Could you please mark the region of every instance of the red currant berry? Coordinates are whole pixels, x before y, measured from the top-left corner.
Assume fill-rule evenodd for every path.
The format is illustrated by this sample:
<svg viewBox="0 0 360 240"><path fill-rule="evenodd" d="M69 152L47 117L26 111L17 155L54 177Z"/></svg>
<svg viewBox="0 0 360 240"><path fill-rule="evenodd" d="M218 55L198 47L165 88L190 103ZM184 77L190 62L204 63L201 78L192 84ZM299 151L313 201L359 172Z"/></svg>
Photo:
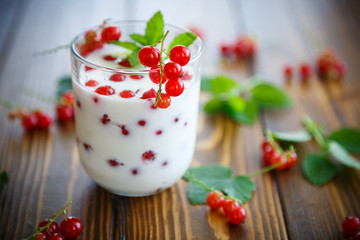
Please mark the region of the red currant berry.
<svg viewBox="0 0 360 240"><path fill-rule="evenodd" d="M300 76L302 80L306 80L310 78L312 74L312 70L310 65L307 63L304 63L300 64Z"/></svg>
<svg viewBox="0 0 360 240"><path fill-rule="evenodd" d="M276 167L276 170L282 170L286 168L287 161L286 157L282 154L280 154L276 152L275 152L273 156L269 161L271 166L278 165L280 166Z"/></svg>
<svg viewBox="0 0 360 240"><path fill-rule="evenodd" d="M244 208L240 206L232 209L229 215L229 220L232 224L237 225L238 225L244 221L246 217L246 212Z"/></svg>
<svg viewBox="0 0 360 240"><path fill-rule="evenodd" d="M132 75L129 77L135 80L138 80L143 78L145 76L141 75Z"/></svg>
<svg viewBox="0 0 360 240"><path fill-rule="evenodd" d="M225 214L228 215L230 214L233 208L238 207L240 206L239 202L235 201L231 199L225 199L222 204L222 208Z"/></svg>
<svg viewBox="0 0 360 240"><path fill-rule="evenodd" d="M47 234L45 234L41 232L39 233L35 236L35 240L47 240L48 239L46 235Z"/></svg>
<svg viewBox="0 0 360 240"><path fill-rule="evenodd" d="M80 220L78 218L70 216L63 220L60 225L60 233L67 239L74 239L78 237L81 234L82 230L82 224Z"/></svg>
<svg viewBox="0 0 360 240"><path fill-rule="evenodd" d="M38 119L37 128L38 128L42 130L46 130L50 127L53 122L53 118L50 115L43 113L39 114L38 115Z"/></svg>
<svg viewBox="0 0 360 240"><path fill-rule="evenodd" d="M154 161L155 159L155 154L150 150L151 151L144 152L142 155L142 160L145 161Z"/></svg>
<svg viewBox="0 0 360 240"><path fill-rule="evenodd" d="M124 81L126 78L126 76L121 74L114 74L112 75L111 75L109 79L110 81L119 82Z"/></svg>
<svg viewBox="0 0 360 240"><path fill-rule="evenodd" d="M228 58L232 56L234 52L234 50L235 50L233 45L231 44L222 44L220 45L221 55L224 57Z"/></svg>
<svg viewBox="0 0 360 240"><path fill-rule="evenodd" d="M269 142L268 138L265 138L262 144L262 150L265 151L269 145L271 148L270 140Z"/></svg>
<svg viewBox="0 0 360 240"><path fill-rule="evenodd" d="M165 88L166 93L171 96L178 96L182 94L184 90L184 83L179 79L175 80L171 80L166 83Z"/></svg>
<svg viewBox="0 0 360 240"><path fill-rule="evenodd" d="M181 73L182 73L182 69L180 65L174 62L167 62L164 67L164 71L166 78L171 79L177 79L179 78Z"/></svg>
<svg viewBox="0 0 360 240"><path fill-rule="evenodd" d="M120 38L121 34L121 33L120 29L115 26L108 26L110 27L105 27L102 31L101 35L102 41L106 42L118 40Z"/></svg>
<svg viewBox="0 0 360 240"><path fill-rule="evenodd" d="M63 93L61 97L61 102L62 102L67 105L72 106L74 105L74 96L72 91L67 91Z"/></svg>
<svg viewBox="0 0 360 240"><path fill-rule="evenodd" d="M59 232L59 227L57 223L55 222L53 222L48 226L49 227L41 231L44 234L48 237L51 235L52 235ZM44 227L51 221L47 219L43 220L38 226L40 228Z"/></svg>
<svg viewBox="0 0 360 240"><path fill-rule="evenodd" d="M352 240L360 240L360 232L356 233L356 234L352 236Z"/></svg>
<svg viewBox="0 0 360 240"><path fill-rule="evenodd" d="M107 86L106 84L106 86L102 86L97 88L95 91L97 93L101 95L112 95L116 92L115 91L111 86Z"/></svg>
<svg viewBox="0 0 360 240"><path fill-rule="evenodd" d="M170 96L168 94L162 93L161 92L161 96L160 94L161 98L159 102L158 100L157 106L160 108L168 108L170 106L171 100Z"/></svg>
<svg viewBox="0 0 360 240"><path fill-rule="evenodd" d="M156 84L159 84L160 82L161 76L161 72L159 68L153 69L155 68L152 68L149 73L149 77L152 82ZM167 80L164 74L163 76L162 83L165 83Z"/></svg>
<svg viewBox="0 0 360 240"><path fill-rule="evenodd" d="M217 190L215 191L211 191L208 195L206 199L207 204L210 208L215 210L219 209L222 205L224 200L223 193Z"/></svg>
<svg viewBox="0 0 360 240"><path fill-rule="evenodd" d="M293 67L289 65L285 65L284 68L284 75L285 79L289 80L293 78Z"/></svg>
<svg viewBox="0 0 360 240"><path fill-rule="evenodd" d="M85 32L84 37L85 38L85 42L90 42L95 40L97 36L97 34L95 30L87 30L89 31Z"/></svg>
<svg viewBox="0 0 360 240"><path fill-rule="evenodd" d="M153 88L149 90L145 92L144 92L141 98L141 99L145 99L154 98L157 96L157 93Z"/></svg>
<svg viewBox="0 0 360 240"><path fill-rule="evenodd" d="M157 67L160 63L160 52L158 49L151 46L145 46L140 50L138 55L140 63L145 66L150 67Z"/></svg>
<svg viewBox="0 0 360 240"><path fill-rule="evenodd" d="M297 160L297 155L295 151L285 151L284 154L285 155L287 159L286 168L291 168L296 164Z"/></svg>
<svg viewBox="0 0 360 240"><path fill-rule="evenodd" d="M254 40L247 36L242 36L244 37L240 37L235 44L234 49L234 51L238 59L241 59L251 57L249 58L254 57L256 50Z"/></svg>
<svg viewBox="0 0 360 240"><path fill-rule="evenodd" d="M190 52L188 48L184 46L180 45L176 45L171 49L169 59L170 57L170 60L181 65L182 66L184 66L189 62L190 58Z"/></svg>
<svg viewBox="0 0 360 240"><path fill-rule="evenodd" d="M62 122L64 122L73 119L74 115L74 110L73 108L66 105L63 105L61 104L56 107L57 119Z"/></svg>
<svg viewBox="0 0 360 240"><path fill-rule="evenodd" d="M38 116L34 114L28 114L30 115L25 115L22 119L22 124L23 128L27 131L31 131L35 130L38 124Z"/></svg>
<svg viewBox="0 0 360 240"><path fill-rule="evenodd" d="M50 235L48 239L49 240L65 240L63 236L57 233Z"/></svg>
<svg viewBox="0 0 360 240"><path fill-rule="evenodd" d="M273 157L275 153L275 151L271 145L267 145L267 147L266 145L263 151L263 160L265 165L269 165L271 164L271 160Z"/></svg>
<svg viewBox="0 0 360 240"><path fill-rule="evenodd" d="M358 218L354 216L348 216L342 223L342 228L345 235L352 236L356 234L360 229L360 222L359 218Z"/></svg>
<svg viewBox="0 0 360 240"><path fill-rule="evenodd" d="M98 85L98 82L95 80L88 80L85 84L85 86L92 87L94 87Z"/></svg>
<svg viewBox="0 0 360 240"><path fill-rule="evenodd" d="M130 90L123 90L120 94L119 93L120 97L125 98L131 98L135 96L134 92L133 92Z"/></svg>
<svg viewBox="0 0 360 240"><path fill-rule="evenodd" d="M104 60L109 61L115 61L117 58L115 56L111 55L104 55L103 58Z"/></svg>

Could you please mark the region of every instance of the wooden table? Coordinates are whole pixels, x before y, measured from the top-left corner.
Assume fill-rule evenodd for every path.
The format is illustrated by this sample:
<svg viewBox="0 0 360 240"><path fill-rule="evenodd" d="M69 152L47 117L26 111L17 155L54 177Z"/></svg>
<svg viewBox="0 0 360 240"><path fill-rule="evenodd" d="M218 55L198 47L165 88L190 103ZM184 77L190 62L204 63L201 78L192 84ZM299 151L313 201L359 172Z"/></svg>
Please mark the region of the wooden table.
<svg viewBox="0 0 360 240"><path fill-rule="evenodd" d="M258 74L284 87L282 68L285 63L297 65L302 61L314 61L319 42L334 47L341 58L347 62L348 69L346 77L341 83L322 82L314 76L304 87L297 79L285 87L294 100L294 107L289 110L262 112L260 120L253 126L242 126L220 118L210 118L200 111L197 147L192 166L217 163L232 167L234 174L248 174L260 169L262 165L260 146L265 129L280 130L295 130L301 127L301 119L306 113L323 126L326 133L345 125L360 128L360 3L348 0L240 1L193 0L177 1L88 1L2 0L0 4L0 98L31 107L39 107L53 112L54 105L24 94L24 89L29 88L54 96L57 79L70 73L69 51L64 51L40 57L33 57L34 52L68 43L75 34L108 18L117 19L147 19L158 10L162 11L167 22L190 27L195 26L203 31L205 46L202 72L207 76L222 73L241 81L253 74ZM315 187L305 180L301 171L301 164L288 171L268 173L254 178L257 189L249 203L244 206L248 214L245 224L232 227L220 213L209 211L206 205L196 206L189 204L187 197L187 183L181 179L175 186L154 196L137 198L115 196L95 185L82 169L75 146L74 124L55 124L49 132L24 133L19 124L6 119L8 109L0 106L0 169L9 172L10 179L0 199L0 240L19 239L30 235L40 221L58 211L69 201L74 201L67 213L78 217L84 222L84 228L81 239L300 239L342 239L341 222L348 215L360 216L360 172L344 168L336 179L322 187ZM225 67L220 64L218 47L221 42L230 41L242 33L254 34L258 40L259 51L253 68L244 67ZM312 142L298 146L299 163L307 153L316 151L317 145ZM202 94L201 105L208 95Z"/></svg>

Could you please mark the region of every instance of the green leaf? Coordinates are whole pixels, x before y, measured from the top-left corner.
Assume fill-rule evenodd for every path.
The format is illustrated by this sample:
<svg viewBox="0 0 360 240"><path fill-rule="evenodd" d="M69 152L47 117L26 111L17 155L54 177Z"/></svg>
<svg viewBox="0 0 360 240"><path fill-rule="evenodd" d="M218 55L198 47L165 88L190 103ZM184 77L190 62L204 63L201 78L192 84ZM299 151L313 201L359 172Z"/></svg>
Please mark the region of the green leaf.
<svg viewBox="0 0 360 240"><path fill-rule="evenodd" d="M168 54L172 48L177 45L182 45L186 47L190 46L195 40L197 37L198 36L191 32L184 32L186 33L182 33L175 37L171 44L170 45L168 49Z"/></svg>
<svg viewBox="0 0 360 240"><path fill-rule="evenodd" d="M280 132L272 132L273 137L281 141L292 142L305 142L311 140L312 136L310 135L308 131L304 130L300 130L298 131Z"/></svg>
<svg viewBox="0 0 360 240"><path fill-rule="evenodd" d="M58 81L57 88L57 93L56 93L58 98L62 97L61 96L64 92L72 90L72 80L70 76L67 76L62 78Z"/></svg>
<svg viewBox="0 0 360 240"><path fill-rule="evenodd" d="M230 91L233 88L237 86L237 82L226 76L217 76L211 80L210 87L212 92L217 93L222 93Z"/></svg>
<svg viewBox="0 0 360 240"><path fill-rule="evenodd" d="M1 171L0 174L0 196L5 186L8 181L9 177L6 171Z"/></svg>
<svg viewBox="0 0 360 240"><path fill-rule="evenodd" d="M269 83L262 83L255 86L252 90L253 99L256 101L259 106L263 108L267 108L271 109L278 108L290 107L292 104L292 102L290 98L286 93L285 91L278 87Z"/></svg>
<svg viewBox="0 0 360 240"><path fill-rule="evenodd" d="M162 14L159 10L158 12L156 12L152 18L148 21L145 33L145 38L148 42L149 46L150 45L157 43L159 41L160 41L164 34L164 23Z"/></svg>
<svg viewBox="0 0 360 240"><path fill-rule="evenodd" d="M120 42L122 41L113 41L110 43L112 43L119 46L123 47L132 51L139 49L139 48L135 43L126 41Z"/></svg>
<svg viewBox="0 0 360 240"><path fill-rule="evenodd" d="M211 82L212 78L204 77L201 80L201 90L207 91L211 91Z"/></svg>
<svg viewBox="0 0 360 240"><path fill-rule="evenodd" d="M330 137L328 138L334 141L335 141L345 148L348 151L354 153L360 154L360 131L356 129L350 128L343 128L331 133Z"/></svg>
<svg viewBox="0 0 360 240"><path fill-rule="evenodd" d="M142 35L140 34L130 34L129 36L136 42L137 42L143 46L150 45L152 44Z"/></svg>
<svg viewBox="0 0 360 240"><path fill-rule="evenodd" d="M234 121L245 124L250 125L254 124L258 118L258 108L256 102L252 100L250 100L245 102L245 107L243 111L239 112L233 111L233 109L231 107L227 107L227 111L229 115Z"/></svg>
<svg viewBox="0 0 360 240"><path fill-rule="evenodd" d="M338 174L339 170L338 166L332 162L326 157L322 155L316 154L308 154L304 160L302 166L303 172L307 179L312 183L317 186L323 185L324 184L328 182L332 179Z"/></svg>
<svg viewBox="0 0 360 240"><path fill-rule="evenodd" d="M212 99L206 103L204 107L204 111L208 114L213 114L217 113L222 112L223 108L224 108L224 104L222 100L218 98L214 98Z"/></svg>
<svg viewBox="0 0 360 240"><path fill-rule="evenodd" d="M344 148L338 143L334 141L330 141L329 144L329 150L332 156L341 163L347 166L348 167L360 170L360 161L359 161L351 156L346 150L345 148Z"/></svg>
<svg viewBox="0 0 360 240"><path fill-rule="evenodd" d="M140 62L138 56L140 49L139 47L138 49L133 51L129 57L129 61L132 66L136 66L140 64Z"/></svg>
<svg viewBox="0 0 360 240"><path fill-rule="evenodd" d="M232 109L230 110L236 112L241 112L245 110L247 104L243 98L235 96L230 96L227 102L227 106Z"/></svg>
<svg viewBox="0 0 360 240"><path fill-rule="evenodd" d="M243 202L244 203L251 199L253 191L257 188L254 183L248 176L243 176L231 177L231 169L229 168L218 165L213 165L211 166L204 166L196 168L191 168L187 171L195 176L195 178L203 182L207 186L214 189L222 191L226 194ZM204 187L190 179L188 191L189 199L192 204L202 204L206 203L206 198L209 192ZM187 181L189 178L185 176L184 177Z"/></svg>

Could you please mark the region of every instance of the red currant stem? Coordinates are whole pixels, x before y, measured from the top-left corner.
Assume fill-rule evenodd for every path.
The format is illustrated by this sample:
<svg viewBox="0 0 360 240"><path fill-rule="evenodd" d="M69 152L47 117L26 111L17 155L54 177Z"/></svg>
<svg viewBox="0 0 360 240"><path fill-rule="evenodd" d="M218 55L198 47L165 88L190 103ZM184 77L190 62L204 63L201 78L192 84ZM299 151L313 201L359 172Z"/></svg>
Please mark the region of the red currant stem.
<svg viewBox="0 0 360 240"><path fill-rule="evenodd" d="M71 201L67 203L63 209L58 212L58 213L54 215L49 219L49 223L44 226L45 227L37 228L37 229L34 234L27 238L21 240L28 240L34 238L35 238L35 236L41 232L46 229L54 222L57 217L63 213L65 213L67 208L72 204L72 201Z"/></svg>
<svg viewBox="0 0 360 240"><path fill-rule="evenodd" d="M283 153L283 150L277 142L276 142L272 133L268 128L266 132L266 137L267 137L269 141L271 146L277 151L281 154Z"/></svg>
<svg viewBox="0 0 360 240"><path fill-rule="evenodd" d="M27 95L35 98L44 102L52 103L56 104L59 100L60 99L50 97L33 89L26 87L25 86L22 90L23 93Z"/></svg>
<svg viewBox="0 0 360 240"><path fill-rule="evenodd" d="M159 88L157 92L157 97L154 106L156 107L158 102L161 100L162 100L161 97L162 88L161 90L162 84L162 82L164 77L163 64L164 64L162 60L162 54L160 54L160 75L161 73L160 77ZM164 43L165 39L167 36L169 32L169 30L167 30L164 36L161 40L161 49L160 53L162 53L164 50Z"/></svg>
<svg viewBox="0 0 360 240"><path fill-rule="evenodd" d="M70 46L70 44L63 44L65 45L60 45L54 48L50 49L48 49L36 52L33 53L33 56L39 56L48 54L53 53L54 53L60 50L69 48Z"/></svg>
<svg viewBox="0 0 360 240"><path fill-rule="evenodd" d="M281 162L270 166L265 167L256 172L249 175L248 176L248 177L252 177L263 174L264 173L271 171L284 164L284 163Z"/></svg>
<svg viewBox="0 0 360 240"><path fill-rule="evenodd" d="M203 182L195 177L196 176L188 171L186 171L185 176L192 180L194 182L199 184L200 185L206 190L212 192L210 191L215 191L215 189L211 187L209 187ZM242 201L233 197L229 195L224 195L222 196L226 199L231 199L231 200L239 202L240 205L243 205Z"/></svg>
<svg viewBox="0 0 360 240"><path fill-rule="evenodd" d="M313 135L316 141L320 146L322 149L326 149L327 145L327 144L322 134L322 130L320 128L309 116L305 116L303 119L303 123L311 135Z"/></svg>

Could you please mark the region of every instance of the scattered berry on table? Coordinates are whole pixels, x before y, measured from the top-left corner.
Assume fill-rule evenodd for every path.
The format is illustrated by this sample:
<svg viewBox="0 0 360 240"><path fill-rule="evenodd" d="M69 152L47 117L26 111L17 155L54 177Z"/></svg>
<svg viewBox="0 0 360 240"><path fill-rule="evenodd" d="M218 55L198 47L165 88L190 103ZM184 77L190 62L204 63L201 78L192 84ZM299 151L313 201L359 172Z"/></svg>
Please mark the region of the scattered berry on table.
<svg viewBox="0 0 360 240"><path fill-rule="evenodd" d="M224 200L223 193L217 190L215 191L211 191L208 195L206 199L206 202L208 206L212 209L216 210L220 208L222 205Z"/></svg>
<svg viewBox="0 0 360 240"><path fill-rule="evenodd" d="M342 229L345 235L350 236L352 236L358 233L359 230L360 232L360 221L358 217L352 216L347 216L345 220L342 223Z"/></svg>
<svg viewBox="0 0 360 240"><path fill-rule="evenodd" d="M60 225L60 233L67 239L74 239L78 237L81 234L82 230L82 225L81 221L77 218L75 217L69 216L62 221Z"/></svg>
<svg viewBox="0 0 360 240"><path fill-rule="evenodd" d="M290 65L285 65L283 69L284 76L286 80L291 80L293 77L293 67Z"/></svg>
<svg viewBox="0 0 360 240"><path fill-rule="evenodd" d="M245 219L246 217L246 212L244 208L240 206L236 207L234 207L231 211L229 215L229 220L232 224L237 225L241 224Z"/></svg>
<svg viewBox="0 0 360 240"><path fill-rule="evenodd" d="M328 48L318 54L316 61L316 71L319 78L326 80L338 80L342 79L345 74L346 70L346 67L344 62L338 58L335 51L331 48Z"/></svg>
<svg viewBox="0 0 360 240"><path fill-rule="evenodd" d="M305 63L301 63L299 67L300 75L301 79L304 80L308 80L312 75L312 70L311 66L307 63L303 62Z"/></svg>
<svg viewBox="0 0 360 240"><path fill-rule="evenodd" d="M65 105L59 105L56 107L57 119L61 122L65 122L73 119L74 117L74 111L73 107L72 107Z"/></svg>

